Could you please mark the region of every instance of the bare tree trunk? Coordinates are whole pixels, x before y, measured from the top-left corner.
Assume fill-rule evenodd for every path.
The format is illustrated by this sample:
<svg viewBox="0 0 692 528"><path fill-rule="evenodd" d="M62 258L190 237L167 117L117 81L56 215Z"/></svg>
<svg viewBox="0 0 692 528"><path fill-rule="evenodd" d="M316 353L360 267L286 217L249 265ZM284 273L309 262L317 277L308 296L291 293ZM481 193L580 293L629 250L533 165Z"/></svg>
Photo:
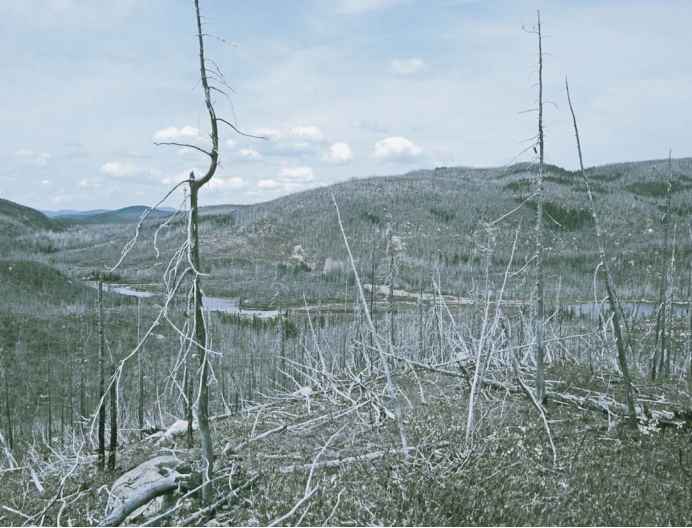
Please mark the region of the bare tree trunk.
<svg viewBox="0 0 692 528"><path fill-rule="evenodd" d="M108 470L115 471L118 436L118 417L117 384L114 379L115 375L115 361L111 357L111 374L110 393L109 397L110 401L110 440L109 445Z"/></svg>
<svg viewBox="0 0 692 528"><path fill-rule="evenodd" d="M651 379L654 381L663 368L666 344L666 311L667 305L666 301L668 288L668 265L667 257L669 242L670 210L672 189L671 153L669 151L668 169L669 169L666 194L666 205L662 221L664 232L664 239L663 248L661 256L661 269L660 267L661 279L659 293L659 302L657 314L656 335L656 344L653 357L651 371Z"/></svg>
<svg viewBox="0 0 692 528"><path fill-rule="evenodd" d="M692 257L690 255L688 263L689 273L688 288L688 336L686 345L686 349L688 362L688 373L687 375L688 387L692 392ZM692 231L688 225L690 239L692 242Z"/></svg>
<svg viewBox="0 0 692 528"><path fill-rule="evenodd" d="M607 295L610 309L613 314L613 325L618 356L618 363L623 376L625 391L626 404L630 418L634 420L636 416L626 352L626 347L622 332L622 322L624 318L613 283L600 224L588 178L584 170L582 150L577 122L570 95L568 82L566 78L565 85L568 101L573 123L579 159L580 173L585 185L594 224L600 259L605 273Z"/></svg>
<svg viewBox="0 0 692 528"><path fill-rule="evenodd" d="M204 51L204 43L199 6L199 0L194 0L197 26L197 33L199 49L200 73L205 102L210 120L212 148L209 153L210 164L206 174L199 180L195 180L194 173L190 174L190 245L189 254L191 263L194 268L194 335L199 352L200 366L199 390L197 400L197 418L201 441L203 462L205 467L203 478L202 496L203 502L208 503L211 499L211 481L213 472L214 456L209 423L208 401L209 397L208 385L209 369L209 363L206 349L207 335L203 312L201 282L200 278L201 266L199 247L198 222L198 191L215 175L219 155L218 122L212 102L207 75Z"/></svg>
<svg viewBox="0 0 692 528"><path fill-rule="evenodd" d="M537 15L538 54L539 92L538 113L538 136L539 162L536 183L536 198L537 202L536 217L536 256L536 345L535 349L536 371L536 398L539 402L543 402L545 394L544 367L544 333L545 319L543 254L544 250L543 209L544 194L543 185L544 159L543 103L543 67L542 38L540 12L538 10Z"/></svg>
<svg viewBox="0 0 692 528"><path fill-rule="evenodd" d="M194 336L199 352L201 369L196 413L201 440L203 461L205 466L204 477L206 484L202 487L203 501L207 504L211 499L211 490L209 485L212 475L214 458L208 418L208 358L206 350L207 335L203 311L203 302L200 281L200 264L198 230L198 192L199 188L196 184L192 173L190 179L191 193L190 197L191 209L191 246L190 250L192 263L197 271L194 278L194 325L195 331Z"/></svg>
<svg viewBox="0 0 692 528"><path fill-rule="evenodd" d="M183 397L185 421L187 421L186 438L188 450L193 447L193 405L194 399L192 387L193 387L191 371L192 360L188 358L185 363L183 383L184 399Z"/></svg>
<svg viewBox="0 0 692 528"><path fill-rule="evenodd" d="M677 223L673 228L673 240L669 265L667 269L666 290L665 300L668 320L666 325L667 331L664 335L664 339L663 354L661 358L661 365L659 371L664 373L665 377L670 377L671 367L672 342L671 337L673 326L673 300L674 292L673 292L676 263L677 229Z"/></svg>
<svg viewBox="0 0 692 528"><path fill-rule="evenodd" d="M52 434L53 430L52 417L52 392L51 388L52 380L51 381L52 376L49 376L48 385L48 392L47 396L48 412L47 437L47 442L49 446L52 446Z"/></svg>
<svg viewBox="0 0 692 528"><path fill-rule="evenodd" d="M394 353L395 342L394 311L395 313L394 302L394 286L396 262L396 255L397 251L393 244L393 232L391 226L388 226L387 239L387 253L389 257L389 268L388 272L389 278L388 301L389 336L390 346L390 353Z"/></svg>
<svg viewBox="0 0 692 528"><path fill-rule="evenodd" d="M9 360L7 364L3 370L4 378L5 400L5 411L7 428L6 431L8 439L9 448L12 450L14 446L14 436L11 405L10 402L10 395L8 378L7 373L9 366Z"/></svg>
<svg viewBox="0 0 692 528"><path fill-rule="evenodd" d="M143 345L138 353L138 383L139 387L138 394L138 427L140 432L139 436L143 439L144 433L144 385L143 362ZM139 344L141 337L141 299L137 298L137 341Z"/></svg>
<svg viewBox="0 0 692 528"><path fill-rule="evenodd" d="M104 333L103 308L103 284L102 279L99 275L98 284L98 324L99 346L99 382L98 403L99 407L98 412L98 466L102 471L105 467L105 426L106 414L104 397L105 393L104 368L104 350L105 346Z"/></svg>

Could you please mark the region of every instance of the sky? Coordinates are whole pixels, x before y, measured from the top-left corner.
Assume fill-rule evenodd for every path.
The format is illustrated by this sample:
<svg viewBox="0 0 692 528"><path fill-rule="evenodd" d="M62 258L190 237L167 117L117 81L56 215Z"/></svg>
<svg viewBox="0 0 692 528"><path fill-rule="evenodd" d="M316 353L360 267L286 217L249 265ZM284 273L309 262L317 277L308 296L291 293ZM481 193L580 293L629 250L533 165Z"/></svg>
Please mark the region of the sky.
<svg viewBox="0 0 692 528"><path fill-rule="evenodd" d="M536 10L540 8L544 34L546 161L573 169L577 161L563 81L568 76L580 126L586 166L658 158L691 156L692 104L692 3L687 0L531 0L258 0L251 2L200 0L207 35L207 54L225 76L224 94L215 92L216 113L248 133L266 136L265 140L246 138L222 127L221 167L200 198L201 205L262 202L293 192L354 178L393 174L439 166L499 166L532 159L531 146L536 133L537 73ZM208 160L194 150L155 145L156 140L208 145L209 125L200 89L193 0L24 0L0 2L2 60L0 150L0 197L45 210L111 208L155 203L192 170L204 174Z"/></svg>

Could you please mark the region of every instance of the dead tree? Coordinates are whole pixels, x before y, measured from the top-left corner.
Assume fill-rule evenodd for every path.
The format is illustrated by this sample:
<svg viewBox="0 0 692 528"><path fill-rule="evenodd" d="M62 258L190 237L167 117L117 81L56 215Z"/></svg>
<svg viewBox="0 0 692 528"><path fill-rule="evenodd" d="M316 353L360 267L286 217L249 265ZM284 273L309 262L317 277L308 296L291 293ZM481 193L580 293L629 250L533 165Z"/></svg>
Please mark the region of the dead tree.
<svg viewBox="0 0 692 528"><path fill-rule="evenodd" d="M543 176L544 170L544 142L543 119L543 61L540 11L537 11L537 17L539 98L538 103L538 168L536 180L536 215L535 238L536 306L535 356L536 366L536 397L539 402L543 401L545 394L544 367L544 359L545 351L544 344L545 322L544 289L544 271L543 267L544 237L543 215L544 201Z"/></svg>
<svg viewBox="0 0 692 528"><path fill-rule="evenodd" d="M8 373L10 361L6 361L5 364L1 365L4 379L5 411L6 427L6 431L9 449L12 450L14 446L14 430L12 417L14 413L11 405L8 377ZM2 352L2 347L0 347L0 352ZM0 360L2 360L1 355Z"/></svg>
<svg viewBox="0 0 692 528"><path fill-rule="evenodd" d="M584 169L582 150L577 122L571 98L567 79L565 79L565 87L574 129L579 161L580 174L584 182L594 224L600 260L604 270L607 295L610 309L613 315L613 325L618 356L618 363L623 376L625 391L626 405L629 415L632 419L636 418L631 381L628 366L626 351L626 345L623 338L622 326L624 315L616 293L611 274L599 219L589 181Z"/></svg>
<svg viewBox="0 0 692 528"><path fill-rule="evenodd" d="M656 340L651 368L651 379L655 380L657 376L663 369L666 351L668 344L666 322L666 314L668 307L667 301L669 273L667 267L667 258L669 241L672 186L672 171L671 154L669 151L668 168L668 176L666 188L666 204L662 220L664 235L663 246L661 256L659 299L657 313L655 336Z"/></svg>
<svg viewBox="0 0 692 528"><path fill-rule="evenodd" d="M143 345L138 354L138 425L140 438L144 438L144 384L143 363L142 356L144 351L144 347ZM141 299L137 298L137 342L139 343L141 339Z"/></svg>
<svg viewBox="0 0 692 528"><path fill-rule="evenodd" d="M99 385L98 400L99 404L98 413L98 466L102 471L105 467L105 428L106 414L104 402L105 391L104 364L105 359L104 355L105 351L104 325L103 310L103 281L100 274L98 280L98 324L99 346Z"/></svg>
<svg viewBox="0 0 692 528"><path fill-rule="evenodd" d="M211 91L208 80L204 50L204 43L199 6L199 0L194 0L199 51L200 74L205 103L210 121L211 150L207 152L210 162L206 174L197 181L193 172L190 173L189 185L190 190L189 245L189 257L194 276L193 280L194 310L193 334L199 354L200 367L199 390L196 403L196 412L201 441L203 464L204 465L202 494L203 502L208 503L211 499L211 488L210 483L213 471L214 456L209 423L209 391L208 387L209 371L209 362L207 352L207 335L203 309L203 300L201 286L201 263L199 245L198 195L201 188L211 180L217 169L219 154L218 122L211 97Z"/></svg>
<svg viewBox="0 0 692 528"><path fill-rule="evenodd" d="M688 335L686 344L686 348L688 364L688 371L687 375L688 387L692 392L692 254L690 254L688 262L688 272L689 276L688 285L688 300L687 304L688 316ZM688 231L691 244L692 242L692 226L688 226Z"/></svg>
<svg viewBox="0 0 692 528"><path fill-rule="evenodd" d="M110 432L109 445L108 468L109 470L114 471L115 469L118 437L118 412L117 389L117 383L111 381L109 391L110 407ZM116 373L115 361L111 355L111 380L113 379Z"/></svg>

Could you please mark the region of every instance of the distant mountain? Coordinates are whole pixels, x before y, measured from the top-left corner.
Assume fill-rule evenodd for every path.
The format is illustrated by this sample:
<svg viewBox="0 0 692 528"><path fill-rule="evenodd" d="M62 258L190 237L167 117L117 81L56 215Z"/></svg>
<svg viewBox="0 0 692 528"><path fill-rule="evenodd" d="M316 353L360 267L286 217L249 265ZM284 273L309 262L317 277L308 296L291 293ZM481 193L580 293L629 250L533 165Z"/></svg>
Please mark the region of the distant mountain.
<svg viewBox="0 0 692 528"><path fill-rule="evenodd" d="M138 222L142 216L150 207L141 205L137 205L114 210L102 210L65 212L58 217L63 222L71 224L125 224ZM155 210L150 213L147 218L151 220L165 218L171 215L174 210L165 208Z"/></svg>
<svg viewBox="0 0 692 528"><path fill-rule="evenodd" d="M106 209L98 209L82 211L78 210L66 209L64 210L59 210L55 211L45 210L41 211L48 217L53 218L76 217L91 216L107 212L110 210Z"/></svg>

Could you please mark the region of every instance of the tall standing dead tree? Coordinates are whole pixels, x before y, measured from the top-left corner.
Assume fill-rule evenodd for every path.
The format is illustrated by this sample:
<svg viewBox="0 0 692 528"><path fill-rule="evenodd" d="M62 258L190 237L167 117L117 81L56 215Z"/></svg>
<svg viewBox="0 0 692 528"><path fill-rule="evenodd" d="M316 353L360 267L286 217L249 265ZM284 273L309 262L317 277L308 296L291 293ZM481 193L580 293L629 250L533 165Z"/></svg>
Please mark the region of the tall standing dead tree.
<svg viewBox="0 0 692 528"><path fill-rule="evenodd" d="M117 384L112 382L111 381L109 390L110 408L109 414L110 420L109 455L108 458L108 470L115 471L118 437L118 413ZM110 368L111 372L111 379L115 376L116 370L114 358L111 356Z"/></svg>
<svg viewBox="0 0 692 528"><path fill-rule="evenodd" d="M106 414L104 402L105 388L104 372L105 350L105 346L103 312L103 280L99 274L98 281L98 324L99 346L99 386L98 399L99 403L98 416L98 467L103 470L105 466L105 426Z"/></svg>
<svg viewBox="0 0 692 528"><path fill-rule="evenodd" d="M544 286L543 254L544 250L543 210L544 200L543 179L544 167L544 142L543 119L543 65L542 36L540 11L537 11L538 63L538 86L539 90L538 111L538 168L536 180L536 221L535 232L536 308L535 352L536 370L536 398L541 403L545 396L544 363L545 347L544 343L545 323Z"/></svg>
<svg viewBox="0 0 692 528"><path fill-rule="evenodd" d="M203 308L203 293L201 287L201 261L199 243L199 221L198 202L199 192L213 177L219 164L219 124L223 123L240 135L257 139L265 138L242 133L233 123L216 115L211 94L212 90L224 94L223 89L210 85L204 43L205 34L202 29L199 0L194 0L196 22L200 78L205 106L209 117L211 148L207 149L191 144L172 142L160 142L156 145L169 145L190 148L206 155L209 159L209 165L204 175L198 179L192 171L187 182L190 192L190 207L188 219L187 248L187 257L193 275L192 284L192 299L193 303L191 336L189 340L198 353L200 368L196 396L194 400L197 423L201 439L202 459L204 468L203 475L202 497L204 502L211 500L211 489L210 482L212 478L214 458L209 421L209 382L210 364L208 354L207 328ZM214 64L213 78L225 84L221 73ZM188 389L195 386L191 377ZM192 420L188 420L191 431Z"/></svg>
<svg viewBox="0 0 692 528"><path fill-rule="evenodd" d="M651 379L655 380L658 374L662 373L668 346L668 342L666 314L668 309L670 270L668 267L668 254L670 230L671 201L672 191L672 153L669 151L668 166L668 175L666 187L666 203L664 213L662 220L664 235L663 246L661 255L659 301L657 311L656 329L655 331L656 343L654 349L654 355L652 359L651 374Z"/></svg>
<svg viewBox="0 0 692 528"><path fill-rule="evenodd" d="M190 188L189 249L189 257L194 275L194 336L199 353L200 368L199 387L196 403L197 421L201 439L202 455L204 467L202 497L205 503L210 501L211 497L210 483L213 471L214 456L209 423L209 413L208 409L209 395L208 383L209 377L209 363L207 351L207 334L202 302L201 277L201 263L199 245L198 195L201 188L211 180L217 169L219 157L219 147L218 122L211 97L211 92L208 80L204 50L204 41L198 0L194 0L197 28L197 34L199 50L200 74L205 103L210 121L211 149L208 153L210 161L206 174L200 179L196 181L194 173L190 173L189 184Z"/></svg>
<svg viewBox="0 0 692 528"><path fill-rule="evenodd" d="M613 283L599 219L589 181L584 169L582 150L577 122L570 94L568 82L565 78L565 87L574 129L579 161L580 174L584 182L594 224L600 260L604 270L607 295L610 309L613 316L613 325L617 349L619 366L622 372L625 390L626 405L630 417L634 420L636 416L626 352L626 346L623 338L622 327L624 316Z"/></svg>

